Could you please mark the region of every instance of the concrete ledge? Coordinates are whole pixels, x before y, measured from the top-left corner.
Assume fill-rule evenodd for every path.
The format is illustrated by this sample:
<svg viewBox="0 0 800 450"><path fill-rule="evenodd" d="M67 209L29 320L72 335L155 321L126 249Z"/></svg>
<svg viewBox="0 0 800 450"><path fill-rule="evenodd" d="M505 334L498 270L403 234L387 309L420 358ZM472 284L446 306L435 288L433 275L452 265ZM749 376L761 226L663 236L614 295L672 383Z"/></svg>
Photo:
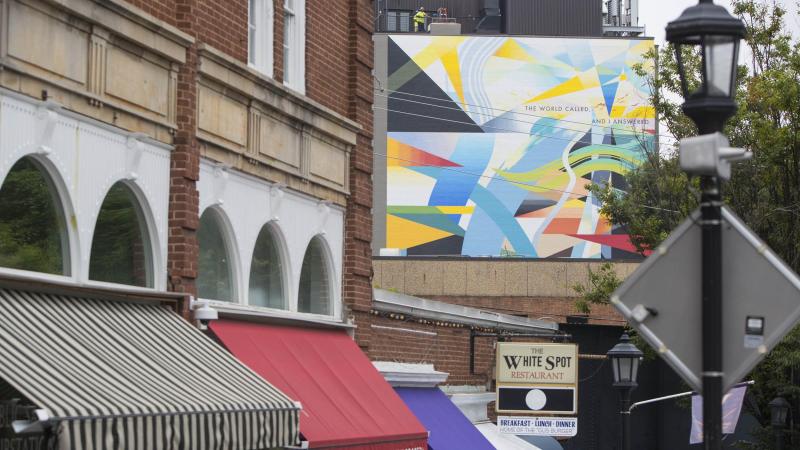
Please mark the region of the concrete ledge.
<svg viewBox="0 0 800 450"><path fill-rule="evenodd" d="M46 0L46 2L68 11L69 13L77 15L90 22L102 25L115 33L148 49L180 63L185 63L186 57L186 48L195 42L191 36L129 4L119 0L106 0L101 2L89 0Z"/></svg>
<svg viewBox="0 0 800 450"><path fill-rule="evenodd" d="M381 361L373 361L375 367L392 387L402 387L431 388L445 382L450 373L444 372L436 371L433 364L417 364Z"/></svg>
<svg viewBox="0 0 800 450"><path fill-rule="evenodd" d="M352 335L355 325L329 317L279 310L270 309L227 302L215 301L209 301L209 306L218 311L220 317L230 319L261 323L281 324L292 326L302 326L313 328L345 329Z"/></svg>
<svg viewBox="0 0 800 450"><path fill-rule="evenodd" d="M431 23L429 27L429 31L431 35L448 35L457 36L461 35L461 24L454 22L442 22L438 23Z"/></svg>
<svg viewBox="0 0 800 450"><path fill-rule="evenodd" d="M496 400L496 394L493 392L481 392L477 393L454 393L450 395L450 399L472 423L480 422L488 420L487 408L489 403Z"/></svg>

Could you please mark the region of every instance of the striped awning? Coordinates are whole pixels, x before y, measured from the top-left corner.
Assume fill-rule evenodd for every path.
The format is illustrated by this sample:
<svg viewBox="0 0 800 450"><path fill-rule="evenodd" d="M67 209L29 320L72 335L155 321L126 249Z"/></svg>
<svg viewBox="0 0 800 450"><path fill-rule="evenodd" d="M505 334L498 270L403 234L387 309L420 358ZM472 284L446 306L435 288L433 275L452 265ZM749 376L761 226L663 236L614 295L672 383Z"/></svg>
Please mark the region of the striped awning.
<svg viewBox="0 0 800 450"><path fill-rule="evenodd" d="M34 405L46 411L57 448L64 450L241 449L261 449L299 445L298 406L285 395L235 359L226 351L167 307L151 302L118 301L101 296L83 296L0 287L0 378Z"/></svg>

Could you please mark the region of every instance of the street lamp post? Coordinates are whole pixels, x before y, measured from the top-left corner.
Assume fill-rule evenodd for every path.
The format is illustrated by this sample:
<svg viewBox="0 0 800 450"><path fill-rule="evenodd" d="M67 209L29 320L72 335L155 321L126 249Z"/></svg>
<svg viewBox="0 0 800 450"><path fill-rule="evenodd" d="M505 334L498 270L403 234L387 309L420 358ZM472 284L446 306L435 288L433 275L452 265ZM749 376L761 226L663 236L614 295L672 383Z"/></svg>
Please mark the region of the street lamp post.
<svg viewBox="0 0 800 450"><path fill-rule="evenodd" d="M669 23L666 28L666 38L675 48L677 62L685 102L682 107L685 114L697 124L700 134L704 135L722 131L725 121L735 113L737 107L734 101L739 43L744 36L745 30L742 21L730 15L723 7L713 4L712 0L700 0L699 4L686 9L679 18ZM720 450L722 435L722 271L721 200L718 174L704 174L701 180L702 192L701 202L702 250L702 371L702 382L704 430L704 444L706 449ZM686 58L692 52L691 48L697 48L700 55L700 80L696 83L692 83Z"/></svg>
<svg viewBox="0 0 800 450"><path fill-rule="evenodd" d="M630 343L630 339L627 333L624 333L617 344L612 349L607 352L607 357L611 360L614 381L613 386L619 390L621 402L620 408L621 422L620 446L621 450L630 450L630 417L631 393L637 386L638 368L643 354L634 344Z"/></svg>
<svg viewBox="0 0 800 450"><path fill-rule="evenodd" d="M777 397L768 404L771 412L771 424L775 432L775 442L774 449L779 450L783 450L784 446L784 441L783 430L785 426L790 404L782 397Z"/></svg>

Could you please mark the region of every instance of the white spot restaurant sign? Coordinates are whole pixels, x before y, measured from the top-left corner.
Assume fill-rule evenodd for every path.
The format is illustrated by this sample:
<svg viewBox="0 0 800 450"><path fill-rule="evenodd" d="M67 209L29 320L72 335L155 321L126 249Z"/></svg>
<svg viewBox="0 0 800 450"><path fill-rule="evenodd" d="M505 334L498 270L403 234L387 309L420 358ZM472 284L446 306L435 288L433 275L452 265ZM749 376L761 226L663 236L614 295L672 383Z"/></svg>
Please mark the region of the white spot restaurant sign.
<svg viewBox="0 0 800 450"><path fill-rule="evenodd" d="M502 342L497 345L496 377L497 391L496 409L498 413L556 414L577 414L578 349L576 344L532 343L506 343Z"/></svg>

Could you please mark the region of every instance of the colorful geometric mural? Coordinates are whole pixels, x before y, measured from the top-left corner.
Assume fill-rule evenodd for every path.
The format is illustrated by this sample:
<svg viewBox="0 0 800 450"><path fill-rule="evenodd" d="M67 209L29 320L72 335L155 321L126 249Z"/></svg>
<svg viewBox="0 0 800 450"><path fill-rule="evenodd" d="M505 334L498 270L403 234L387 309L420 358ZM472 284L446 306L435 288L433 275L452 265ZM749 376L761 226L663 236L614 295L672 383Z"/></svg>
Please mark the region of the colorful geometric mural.
<svg viewBox="0 0 800 450"><path fill-rule="evenodd" d="M643 147L655 145L655 119L647 83L633 68L644 61L643 55L654 46L651 40L436 36L390 36L388 42L388 82L383 91L388 97L386 248L395 249L404 255L439 255L604 258L632 257L634 248L623 229L614 228L599 213L600 204L584 186L590 182L609 183L616 189L625 190L624 174L643 159Z"/></svg>

